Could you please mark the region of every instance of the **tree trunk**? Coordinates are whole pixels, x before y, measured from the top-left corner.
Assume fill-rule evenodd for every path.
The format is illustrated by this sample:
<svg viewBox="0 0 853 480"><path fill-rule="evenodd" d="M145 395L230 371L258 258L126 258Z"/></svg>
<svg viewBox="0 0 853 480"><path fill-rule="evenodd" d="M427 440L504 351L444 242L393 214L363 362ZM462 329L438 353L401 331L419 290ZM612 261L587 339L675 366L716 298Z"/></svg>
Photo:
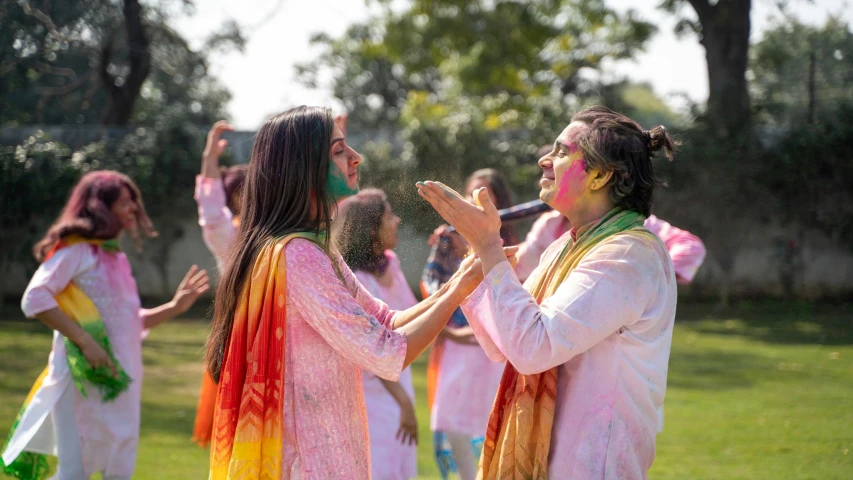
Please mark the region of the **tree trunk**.
<svg viewBox="0 0 853 480"><path fill-rule="evenodd" d="M708 117L716 135L721 139L733 138L746 126L749 115L749 96L745 75L748 61L751 0L720 0L713 6L706 0L688 0L696 12L701 26L701 44L705 47L709 82Z"/></svg>
<svg viewBox="0 0 853 480"><path fill-rule="evenodd" d="M128 76L120 79L112 75L108 70L113 54L113 38L108 39L102 49L99 72L104 86L108 93L108 102L102 118L102 124L109 125L126 125L131 119L135 102L149 73L151 55L149 49L149 41L144 30L142 8L137 0L124 0L124 14L129 63L130 70Z"/></svg>
<svg viewBox="0 0 853 480"><path fill-rule="evenodd" d="M808 93L808 104L807 117L808 123L813 124L815 119L816 103L816 89L815 84L816 62L816 56L814 51L811 51L809 59Z"/></svg>

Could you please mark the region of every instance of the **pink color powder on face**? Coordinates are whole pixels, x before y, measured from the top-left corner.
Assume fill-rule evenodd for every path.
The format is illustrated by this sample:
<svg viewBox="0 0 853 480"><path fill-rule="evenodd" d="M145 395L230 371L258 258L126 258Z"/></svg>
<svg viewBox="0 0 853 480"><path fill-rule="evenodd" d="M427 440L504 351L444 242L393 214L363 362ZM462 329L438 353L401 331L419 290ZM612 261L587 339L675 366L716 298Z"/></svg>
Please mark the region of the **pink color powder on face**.
<svg viewBox="0 0 853 480"><path fill-rule="evenodd" d="M564 199L568 202L566 207L571 207L577 198L569 198L572 186L582 182L586 175L585 167L586 162L582 157L582 152L573 144L568 144L570 153L569 160L571 163L569 167L563 174L559 185L555 199L559 204Z"/></svg>

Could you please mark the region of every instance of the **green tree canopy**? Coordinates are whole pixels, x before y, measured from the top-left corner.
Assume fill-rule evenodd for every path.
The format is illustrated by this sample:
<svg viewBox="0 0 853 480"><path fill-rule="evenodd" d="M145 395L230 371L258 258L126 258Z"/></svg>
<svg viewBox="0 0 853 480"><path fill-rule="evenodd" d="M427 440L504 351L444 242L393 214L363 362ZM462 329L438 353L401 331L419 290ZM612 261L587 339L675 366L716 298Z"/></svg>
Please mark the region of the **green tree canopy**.
<svg viewBox="0 0 853 480"><path fill-rule="evenodd" d="M341 39L320 35L313 40L324 49L318 59L298 68L303 82L315 86L322 73L331 72L333 93L347 108L353 132L363 128L393 127L400 131L401 144L394 148L379 144L367 145L367 178L390 192L404 207L419 211L409 217L424 219L425 227L439 220L412 195L410 180L432 178L458 186L463 178L477 168L497 167L508 175L516 191L531 196L539 173L533 154L541 144L550 144L568 122L570 109L607 95L616 99L627 82L602 83L601 69L605 61L630 58L642 49L656 28L630 11L622 15L606 7L603 0L466 1L458 0L413 0L403 12L387 8L366 22L352 26Z"/></svg>
<svg viewBox="0 0 853 480"><path fill-rule="evenodd" d="M83 0L71 1L49 0L36 3L26 0L9 1L0 11L0 106L0 123L6 126L36 124L139 124L152 125L164 115L175 115L178 108L186 121L205 124L222 116L229 94L208 72L208 54L216 49L242 47L244 39L235 23L229 23L211 34L201 49L194 49L172 28L168 19L176 13L192 14L192 0L140 3L136 0Z"/></svg>

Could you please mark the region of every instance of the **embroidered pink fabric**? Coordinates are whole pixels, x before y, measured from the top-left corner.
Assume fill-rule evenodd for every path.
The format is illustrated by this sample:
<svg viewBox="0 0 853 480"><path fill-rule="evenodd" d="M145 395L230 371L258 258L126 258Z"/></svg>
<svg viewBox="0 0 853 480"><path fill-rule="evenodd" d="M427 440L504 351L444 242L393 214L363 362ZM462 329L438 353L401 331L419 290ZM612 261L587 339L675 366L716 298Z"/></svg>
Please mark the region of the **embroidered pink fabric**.
<svg viewBox="0 0 853 480"><path fill-rule="evenodd" d="M283 415L285 432L283 446L283 478L290 479L370 478L370 453L367 417L362 380L362 369L383 378L398 381L406 355L407 343L404 335L390 330L395 313L384 303L374 298L358 281L339 255L332 255L345 282L338 277L329 257L315 244L305 239L294 239L285 247L285 255L287 274L287 333L285 349L285 400Z"/></svg>

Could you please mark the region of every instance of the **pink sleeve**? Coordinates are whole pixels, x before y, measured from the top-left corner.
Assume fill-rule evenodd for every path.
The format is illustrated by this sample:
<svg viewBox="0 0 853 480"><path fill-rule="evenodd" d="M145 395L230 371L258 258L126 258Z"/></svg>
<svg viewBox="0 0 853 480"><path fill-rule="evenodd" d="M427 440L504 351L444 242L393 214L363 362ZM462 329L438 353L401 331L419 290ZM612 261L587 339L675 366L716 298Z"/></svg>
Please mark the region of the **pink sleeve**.
<svg viewBox="0 0 853 480"><path fill-rule="evenodd" d="M84 243L80 243L60 249L50 258L39 266L23 295L21 303L22 312L31 319L37 314L59 307L54 297L66 288L69 283L76 277L94 266L95 260L91 245Z"/></svg>
<svg viewBox="0 0 853 480"><path fill-rule="evenodd" d="M536 220L526 238L524 243L520 244L517 256L518 261L515 268L516 273L519 279L522 283L529 277L539 264L541 256L548 247L562 235L561 227L564 220L562 216L559 212L553 211L542 215Z"/></svg>
<svg viewBox="0 0 853 480"><path fill-rule="evenodd" d="M501 363L506 362L506 357L489 334L482 320L486 316L475 314L477 302L475 295L472 295L460 306L470 327L471 327L475 337L489 359L494 362ZM506 267L503 268L509 267L509 263L505 261ZM481 286L478 291L482 288L482 283Z"/></svg>
<svg viewBox="0 0 853 480"><path fill-rule="evenodd" d="M324 338L333 349L363 369L387 380L396 381L403 367L407 349L407 341L405 335L387 328L394 314L384 303L373 298L355 278L351 271L341 262L341 272L346 284L337 276L331 260L317 245L307 240L295 239L288 243L285 253L287 273L288 298L292 307L299 311L307 323Z"/></svg>
<svg viewBox="0 0 853 480"><path fill-rule="evenodd" d="M706 250L703 243L698 237L687 231L677 228L653 215L645 221L646 228L659 237L665 244L672 260L677 282L686 285L692 281L703 262L706 255Z"/></svg>
<svg viewBox="0 0 853 480"><path fill-rule="evenodd" d="M202 228L203 238L208 248L214 255L219 263L226 256L236 234L236 229L233 223L233 215L226 205L225 192L221 179L213 179L197 175L196 180L195 198L198 204L199 224Z"/></svg>
<svg viewBox="0 0 853 480"><path fill-rule="evenodd" d="M380 299L375 297L373 293L364 286L357 275L347 266L345 262L339 254L335 253L334 256L336 261L345 280L345 285L362 308L370 315L374 317L384 326L388 328L393 328L393 319L397 312L390 309L388 305Z"/></svg>

